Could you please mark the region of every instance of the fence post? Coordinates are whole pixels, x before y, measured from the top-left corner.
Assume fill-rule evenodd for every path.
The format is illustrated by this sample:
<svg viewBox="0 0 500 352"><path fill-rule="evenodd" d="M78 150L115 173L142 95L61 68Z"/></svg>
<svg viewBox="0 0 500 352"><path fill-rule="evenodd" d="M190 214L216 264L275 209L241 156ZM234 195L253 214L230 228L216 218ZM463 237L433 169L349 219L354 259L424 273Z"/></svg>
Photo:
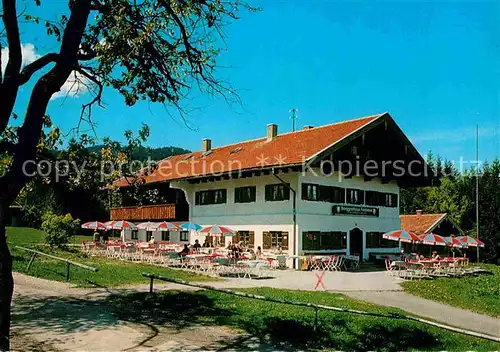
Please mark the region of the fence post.
<svg viewBox="0 0 500 352"><path fill-rule="evenodd" d="M68 261L66 264L66 281L69 281L70 279L70 264Z"/></svg>
<svg viewBox="0 0 500 352"><path fill-rule="evenodd" d="M314 313L315 311L314 320L313 331L316 332L318 327L318 308L314 307Z"/></svg>
<svg viewBox="0 0 500 352"><path fill-rule="evenodd" d="M150 279L150 293L153 293L153 285L154 277L151 276Z"/></svg>
<svg viewBox="0 0 500 352"><path fill-rule="evenodd" d="M33 253L32 257L31 257L26 270L27 272L29 271L32 264L36 256L36 253Z"/></svg>

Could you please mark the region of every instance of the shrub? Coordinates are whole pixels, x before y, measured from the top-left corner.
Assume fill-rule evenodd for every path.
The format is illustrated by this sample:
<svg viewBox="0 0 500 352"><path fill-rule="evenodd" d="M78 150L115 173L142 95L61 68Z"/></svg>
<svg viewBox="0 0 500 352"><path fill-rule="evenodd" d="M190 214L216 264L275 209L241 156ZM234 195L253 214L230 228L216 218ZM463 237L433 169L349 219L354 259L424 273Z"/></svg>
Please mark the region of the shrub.
<svg viewBox="0 0 500 352"><path fill-rule="evenodd" d="M64 247L68 243L71 236L79 229L80 223L79 219L74 219L70 214L62 215L58 215L48 212L43 215L42 220L42 230L47 233L46 242L51 246Z"/></svg>

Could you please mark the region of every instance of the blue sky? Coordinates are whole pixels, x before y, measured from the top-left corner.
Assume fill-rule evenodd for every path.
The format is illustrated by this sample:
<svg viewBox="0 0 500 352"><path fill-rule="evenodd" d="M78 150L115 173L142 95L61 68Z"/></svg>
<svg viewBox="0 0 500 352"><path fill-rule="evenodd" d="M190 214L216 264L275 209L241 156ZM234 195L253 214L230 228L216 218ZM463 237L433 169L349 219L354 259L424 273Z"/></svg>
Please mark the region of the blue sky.
<svg viewBox="0 0 500 352"><path fill-rule="evenodd" d="M272 0L255 2L251 4L264 8L260 13L243 13L241 19L226 28L226 50L219 59L219 77L229 80L242 99L243 106L228 106L224 100L198 96L186 103L193 110L189 116L190 129L178 118L172 116L163 106L143 103L127 108L118 94L108 90L105 95L106 110L94 110L98 136L122 139L124 129L137 130L143 122L148 123L153 131L148 143L152 146L174 145L194 150L201 148L201 138L211 138L214 146L264 136L267 123L278 123L280 132L290 131L289 109L297 107L299 118L296 125L319 125L388 111L424 156L431 148L434 153L453 160L474 158L475 123L480 124L480 158L490 160L500 155L500 5L496 2L419 2L397 1L389 2L311 1L301 0L277 1ZM64 131L76 125L85 95L78 98L53 99L48 112ZM33 43L36 54L44 54L53 48L40 31L27 26L22 35L22 43ZM56 1L44 14L50 16L66 7L66 2ZM29 92L27 88L22 93L21 104Z"/></svg>

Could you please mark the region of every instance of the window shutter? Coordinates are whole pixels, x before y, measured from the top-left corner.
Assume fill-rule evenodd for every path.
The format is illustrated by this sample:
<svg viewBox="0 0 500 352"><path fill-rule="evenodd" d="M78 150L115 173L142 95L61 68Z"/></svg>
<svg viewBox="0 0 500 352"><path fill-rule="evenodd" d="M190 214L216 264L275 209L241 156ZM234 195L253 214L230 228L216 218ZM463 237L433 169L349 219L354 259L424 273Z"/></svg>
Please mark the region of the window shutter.
<svg viewBox="0 0 500 352"><path fill-rule="evenodd" d="M266 185L265 188L265 200L268 201L270 200L271 192L271 185Z"/></svg>
<svg viewBox="0 0 500 352"><path fill-rule="evenodd" d="M263 249L270 249L271 247L271 236L270 232L266 232L268 231L264 232L263 233Z"/></svg>
<svg viewBox="0 0 500 352"><path fill-rule="evenodd" d="M284 196L283 200L289 200L290 198L290 191L289 186L290 186L288 183L287 185L283 185L284 191Z"/></svg>
<svg viewBox="0 0 500 352"><path fill-rule="evenodd" d="M301 198L303 200L307 200L307 188L308 184L303 183L302 186L302 191L301 189L302 193Z"/></svg>
<svg viewBox="0 0 500 352"><path fill-rule="evenodd" d="M239 242L240 240L239 241L240 235L239 237L239 232L235 232L235 233L232 237L232 244L235 244Z"/></svg>
<svg viewBox="0 0 500 352"><path fill-rule="evenodd" d="M249 241L248 246L254 248L255 240L255 235L254 231L249 231Z"/></svg>
<svg viewBox="0 0 500 352"><path fill-rule="evenodd" d="M289 234L288 232L282 232L282 242L281 246L283 250L288 250Z"/></svg>

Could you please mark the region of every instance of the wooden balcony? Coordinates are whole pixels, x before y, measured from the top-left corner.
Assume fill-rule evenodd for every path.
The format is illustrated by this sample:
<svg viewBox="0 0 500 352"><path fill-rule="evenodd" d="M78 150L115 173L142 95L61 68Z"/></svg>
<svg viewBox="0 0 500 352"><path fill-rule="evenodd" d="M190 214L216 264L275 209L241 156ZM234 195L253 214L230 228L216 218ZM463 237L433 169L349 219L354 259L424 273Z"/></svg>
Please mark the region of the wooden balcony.
<svg viewBox="0 0 500 352"><path fill-rule="evenodd" d="M134 207L130 207L114 208L110 209L110 220L128 220L132 221L141 220L176 220L176 204L162 204L160 205L140 206Z"/></svg>

